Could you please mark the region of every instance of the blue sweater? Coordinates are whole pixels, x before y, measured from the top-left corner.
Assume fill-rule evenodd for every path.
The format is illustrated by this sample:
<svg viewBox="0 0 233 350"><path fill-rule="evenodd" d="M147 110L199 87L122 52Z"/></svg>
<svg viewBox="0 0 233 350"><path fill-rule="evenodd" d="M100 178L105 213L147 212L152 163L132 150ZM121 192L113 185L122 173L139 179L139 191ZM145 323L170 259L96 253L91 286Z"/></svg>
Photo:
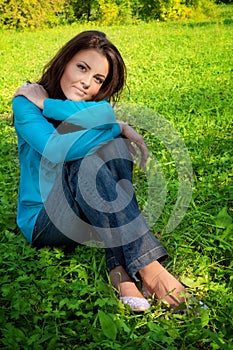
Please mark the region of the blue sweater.
<svg viewBox="0 0 233 350"><path fill-rule="evenodd" d="M34 226L38 215L55 182L64 162L80 159L94 152L102 145L115 138L120 135L121 130L119 125L116 121L115 113L109 103L105 101L97 102L86 102L84 101L76 102L68 100L64 101L47 98L44 103L44 107L43 111L23 96L19 96L13 99L13 103L14 123L18 139L18 149L20 161L20 180L18 198L17 223L20 229L28 241L31 243ZM77 125L83 129L65 134L60 134L53 125L44 117Z"/></svg>

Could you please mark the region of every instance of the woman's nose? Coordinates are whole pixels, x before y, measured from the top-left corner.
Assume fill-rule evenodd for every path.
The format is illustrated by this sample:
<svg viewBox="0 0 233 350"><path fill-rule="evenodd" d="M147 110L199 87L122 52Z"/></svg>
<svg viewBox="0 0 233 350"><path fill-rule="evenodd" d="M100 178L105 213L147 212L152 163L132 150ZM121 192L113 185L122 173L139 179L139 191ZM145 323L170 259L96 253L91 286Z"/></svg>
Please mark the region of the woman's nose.
<svg viewBox="0 0 233 350"><path fill-rule="evenodd" d="M91 83L91 75L87 75L87 73L82 79L81 83L82 83L83 88L88 89L86 88L90 87Z"/></svg>

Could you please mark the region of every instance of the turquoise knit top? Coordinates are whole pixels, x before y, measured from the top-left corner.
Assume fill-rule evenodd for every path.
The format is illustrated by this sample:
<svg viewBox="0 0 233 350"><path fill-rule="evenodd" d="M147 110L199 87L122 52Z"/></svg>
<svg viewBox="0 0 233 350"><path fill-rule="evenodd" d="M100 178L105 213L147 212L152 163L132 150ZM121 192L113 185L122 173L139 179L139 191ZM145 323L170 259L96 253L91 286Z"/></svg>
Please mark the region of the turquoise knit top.
<svg viewBox="0 0 233 350"><path fill-rule="evenodd" d="M99 147L120 135L121 130L112 107L107 101L95 102L86 102L84 101L76 102L68 100L63 101L47 98L44 102L44 110L40 109L26 98L22 96L15 97L12 102L14 117L14 124L18 140L18 148L20 163L20 178L18 198L17 223L24 236L31 244L34 226L38 215L55 182L58 175L62 168L64 162L80 159L96 151ZM78 127L76 131L61 133L55 127L47 118L59 121L63 123L72 124Z"/></svg>

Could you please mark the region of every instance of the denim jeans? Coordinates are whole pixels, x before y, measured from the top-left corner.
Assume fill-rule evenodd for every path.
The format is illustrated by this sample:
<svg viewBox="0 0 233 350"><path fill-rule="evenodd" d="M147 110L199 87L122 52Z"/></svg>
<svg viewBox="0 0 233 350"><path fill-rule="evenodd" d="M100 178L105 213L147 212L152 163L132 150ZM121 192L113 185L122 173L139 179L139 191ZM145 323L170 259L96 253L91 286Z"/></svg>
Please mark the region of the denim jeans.
<svg viewBox="0 0 233 350"><path fill-rule="evenodd" d="M132 183L132 159L124 139L119 137L100 148L97 152L82 159L65 163L61 175L56 182L37 219L33 235L33 246L37 247L50 246L63 246L72 248L80 244L95 245L105 247L107 267L111 270L121 264L133 279L138 280L137 272L150 263L156 260L160 261L168 257L165 249L150 231L139 209Z"/></svg>

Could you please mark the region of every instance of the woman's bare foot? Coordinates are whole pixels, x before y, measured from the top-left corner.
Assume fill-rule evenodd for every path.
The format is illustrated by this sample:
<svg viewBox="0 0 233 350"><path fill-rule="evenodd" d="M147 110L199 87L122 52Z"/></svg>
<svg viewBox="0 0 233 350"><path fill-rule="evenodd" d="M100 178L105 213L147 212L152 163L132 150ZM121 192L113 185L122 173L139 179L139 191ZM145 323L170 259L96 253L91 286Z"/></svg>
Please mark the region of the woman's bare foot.
<svg viewBox="0 0 233 350"><path fill-rule="evenodd" d="M188 294L184 286L173 276L158 262L156 260L139 271L140 276L141 276L143 283L149 292L153 295L155 295L157 299L162 299L166 301L172 307L177 307L180 303L185 302L188 298Z"/></svg>
<svg viewBox="0 0 233 350"><path fill-rule="evenodd" d="M110 271L110 279L112 284L115 289L119 292L120 296L128 296L135 297L144 298L144 297L137 287L133 281L122 266L117 266L117 267Z"/></svg>
<svg viewBox="0 0 233 350"><path fill-rule="evenodd" d="M115 289L119 292L120 298L123 304L128 304L133 311L145 311L145 310L150 308L150 303L146 300L133 281L122 266L117 266L117 267L110 271L110 279L112 284Z"/></svg>

